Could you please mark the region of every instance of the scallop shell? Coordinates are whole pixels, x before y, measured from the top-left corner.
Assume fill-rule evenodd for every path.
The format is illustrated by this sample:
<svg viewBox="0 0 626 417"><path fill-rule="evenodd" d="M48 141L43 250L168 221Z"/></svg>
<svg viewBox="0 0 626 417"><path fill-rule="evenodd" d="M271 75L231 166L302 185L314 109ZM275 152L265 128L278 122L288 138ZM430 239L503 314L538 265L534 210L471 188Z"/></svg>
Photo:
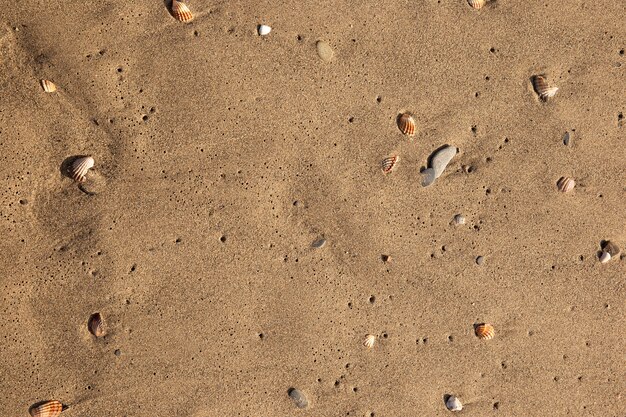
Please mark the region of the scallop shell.
<svg viewBox="0 0 626 417"><path fill-rule="evenodd" d="M61 402L54 400L48 401L32 407L29 411L32 417L58 417L63 410L63 405Z"/></svg>
<svg viewBox="0 0 626 417"><path fill-rule="evenodd" d="M614 243L610 241L605 241L602 247L602 251L610 254L612 257L617 256L620 252L620 248Z"/></svg>
<svg viewBox="0 0 626 417"><path fill-rule="evenodd" d="M478 338L482 340L488 340L492 339L495 335L495 331L494 327L490 324L483 323L478 325L475 328L475 333Z"/></svg>
<svg viewBox="0 0 626 417"><path fill-rule="evenodd" d="M461 411L463 407L463 406L460 400L455 396L449 396L447 400L446 401L446 408L450 411Z"/></svg>
<svg viewBox="0 0 626 417"><path fill-rule="evenodd" d="M414 119L412 115L408 113L404 113L399 115L397 121L398 127L403 134L410 136L414 136L416 129L416 124Z"/></svg>
<svg viewBox="0 0 626 417"><path fill-rule="evenodd" d="M90 316L88 323L88 329L93 335L97 337L101 337L105 335L105 326L104 321L100 313L95 313Z"/></svg>
<svg viewBox="0 0 626 417"><path fill-rule="evenodd" d="M559 191L564 192L568 192L572 190L575 186L575 181L572 179L568 177L561 177L557 182L557 187Z"/></svg>
<svg viewBox="0 0 626 417"><path fill-rule="evenodd" d="M272 29L270 26L261 24L262 25L258 25L257 30L259 35L262 36L268 35L271 31Z"/></svg>
<svg viewBox="0 0 626 417"><path fill-rule="evenodd" d="M541 100L545 101L549 98L553 97L556 93L558 91L558 87L549 87L546 78L540 75L532 76L532 83L534 88L536 92L539 96Z"/></svg>
<svg viewBox="0 0 626 417"><path fill-rule="evenodd" d="M394 169L400 158L400 157L396 155L397 156L393 156L385 158L382 162L382 170L383 174L388 174Z"/></svg>
<svg viewBox="0 0 626 417"><path fill-rule="evenodd" d="M369 349L373 348L374 345L376 341L376 336L374 335L368 334L368 336L367 334L363 343L364 346Z"/></svg>
<svg viewBox="0 0 626 417"><path fill-rule="evenodd" d="M57 89L56 85L51 81L44 79L42 79L41 82L42 87L45 92L47 93L51 93L56 91Z"/></svg>
<svg viewBox="0 0 626 417"><path fill-rule="evenodd" d="M171 10L174 17L178 20L185 23L189 22L193 19L193 15L191 11L188 6L183 1L173 0Z"/></svg>
<svg viewBox="0 0 626 417"><path fill-rule="evenodd" d="M75 160L72 164L70 171L71 176L75 181L80 182L84 182L86 178L86 175L89 169L93 167L95 162L93 158L89 156L84 157L80 157Z"/></svg>
<svg viewBox="0 0 626 417"><path fill-rule="evenodd" d="M607 263L612 257L610 253L608 252L602 252L601 256L599 257L599 261L602 263Z"/></svg>
<svg viewBox="0 0 626 417"><path fill-rule="evenodd" d="M480 9L486 4L486 0L468 0L468 4L475 9Z"/></svg>

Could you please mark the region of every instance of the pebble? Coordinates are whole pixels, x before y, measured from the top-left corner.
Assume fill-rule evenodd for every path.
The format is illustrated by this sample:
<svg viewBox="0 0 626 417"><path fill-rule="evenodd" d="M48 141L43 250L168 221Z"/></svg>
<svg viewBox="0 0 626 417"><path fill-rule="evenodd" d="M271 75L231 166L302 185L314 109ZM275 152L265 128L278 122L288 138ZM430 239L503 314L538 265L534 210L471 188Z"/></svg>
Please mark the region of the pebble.
<svg viewBox="0 0 626 417"><path fill-rule="evenodd" d="M272 29L270 26L261 24L262 25L258 25L257 30L259 35L262 36L268 35L271 31Z"/></svg>
<svg viewBox="0 0 626 417"><path fill-rule="evenodd" d="M433 153L431 160L431 166L435 174L435 178L438 178L443 172L449 163L456 154L457 152L457 148L452 146L447 146Z"/></svg>
<svg viewBox="0 0 626 417"><path fill-rule="evenodd" d="M303 392L295 388L289 388L288 393L289 397L292 398L292 399L298 408L306 408L308 405L308 401L306 397Z"/></svg>
<svg viewBox="0 0 626 417"><path fill-rule="evenodd" d="M316 43L316 47L318 55L323 61L327 62L331 61L334 55L334 52L330 44L324 41L319 41Z"/></svg>
<svg viewBox="0 0 626 417"><path fill-rule="evenodd" d="M450 395L446 401L446 408L450 411L461 411L463 407L461 402L457 397L452 395L451 397Z"/></svg>
<svg viewBox="0 0 626 417"><path fill-rule="evenodd" d="M430 185L434 182L436 178L434 169L433 168L429 168L423 171L422 172L422 187L426 187Z"/></svg>
<svg viewBox="0 0 626 417"><path fill-rule="evenodd" d="M312 247L315 248L321 248L326 244L326 240L324 238L320 238L312 243Z"/></svg>
<svg viewBox="0 0 626 417"><path fill-rule="evenodd" d="M570 132L566 132L563 138L563 144L566 146L572 146L572 138Z"/></svg>
<svg viewBox="0 0 626 417"><path fill-rule="evenodd" d="M465 217L462 214L458 214L454 216L453 220L456 225L464 225L466 221Z"/></svg>

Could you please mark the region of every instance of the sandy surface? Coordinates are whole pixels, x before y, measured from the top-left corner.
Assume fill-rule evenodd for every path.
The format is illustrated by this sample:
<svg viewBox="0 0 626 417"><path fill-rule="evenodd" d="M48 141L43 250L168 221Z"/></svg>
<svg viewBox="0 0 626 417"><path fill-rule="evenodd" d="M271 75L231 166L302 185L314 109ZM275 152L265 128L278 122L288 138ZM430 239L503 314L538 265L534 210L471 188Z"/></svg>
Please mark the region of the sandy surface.
<svg viewBox="0 0 626 417"><path fill-rule="evenodd" d="M0 416L27 416L29 405L54 398L69 406L62 416L448 416L443 397L451 393L462 399L466 416L625 416L626 404L625 328L626 258L599 264L600 242L606 238L626 248L626 123L618 114L626 114L626 11L623 1L495 1L476 12L464 0L295 2L291 1L190 1L196 19L188 25L174 20L163 1L5 1L0 15L0 169L1 179ZM420 171L433 151L448 143L460 151L432 186L420 187ZM96 195L86 195L60 169L67 157L89 154L97 161L84 187ZM538 73L560 88L553 100L541 103L529 82ZM418 127L414 138L401 135L395 120L403 110L415 114ZM107 325L107 335L97 339L87 331L87 318L100 311ZM478 341L472 326L491 322L497 331L494 340ZM402 157L395 171L385 177L379 168L383 158L394 154ZM563 175L576 179L576 189L566 194L556 191L556 181ZM308 407L300 410L286 392L296 387L307 397ZM331 60L319 58L317 41L327 42L333 51ZM40 79L55 81L58 92L44 94ZM260 22L274 28L266 38L255 34ZM361 345L368 332L378 337L372 350ZM468 218L463 226L449 224L457 212ZM572 132L573 146L561 143L566 131ZM321 237L327 241L320 249L310 245Z"/></svg>

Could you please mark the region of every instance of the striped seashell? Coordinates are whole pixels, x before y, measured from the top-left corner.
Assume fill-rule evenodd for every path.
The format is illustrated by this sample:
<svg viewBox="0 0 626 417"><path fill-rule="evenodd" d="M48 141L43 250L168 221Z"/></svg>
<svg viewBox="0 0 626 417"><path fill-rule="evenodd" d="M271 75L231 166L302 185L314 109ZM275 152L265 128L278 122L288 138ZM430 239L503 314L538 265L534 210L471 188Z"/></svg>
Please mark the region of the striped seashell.
<svg viewBox="0 0 626 417"><path fill-rule="evenodd" d="M101 337L105 335L105 324L103 319L100 313L95 313L90 316L88 323L88 329L93 335L97 337Z"/></svg>
<svg viewBox="0 0 626 417"><path fill-rule="evenodd" d="M539 96L540 99L544 101L554 96L558 90L558 87L549 87L548 83L544 76L538 75L532 77L532 82L534 89Z"/></svg>
<svg viewBox="0 0 626 417"><path fill-rule="evenodd" d="M54 400L48 401L32 407L29 411L32 417L58 417L63 410L63 405L61 402Z"/></svg>
<svg viewBox="0 0 626 417"><path fill-rule="evenodd" d="M575 186L575 181L572 179L568 177L561 177L557 182L557 187L559 191L564 192L568 192L572 190Z"/></svg>
<svg viewBox="0 0 626 417"><path fill-rule="evenodd" d="M173 0L172 3L172 8L171 8L173 16L178 20L185 23L189 22L193 19L193 15L191 11L188 6L183 1Z"/></svg>
<svg viewBox="0 0 626 417"><path fill-rule="evenodd" d="M495 331L494 327L490 324L482 323L483 324L476 325L475 328L475 333L478 338L482 340L488 340L492 339L495 335Z"/></svg>
<svg viewBox="0 0 626 417"><path fill-rule="evenodd" d="M80 157L75 160L72 164L70 171L71 176L75 181L80 182L84 182L86 178L86 175L89 169L93 167L95 163L93 158L89 156Z"/></svg>
<svg viewBox="0 0 626 417"><path fill-rule="evenodd" d="M473 8L479 10L477 9L481 9L486 3L486 0L468 0L468 4Z"/></svg>
<svg viewBox="0 0 626 417"><path fill-rule="evenodd" d="M611 260L612 257L610 253L608 252L603 251L599 258L599 261L602 263L606 263Z"/></svg>
<svg viewBox="0 0 626 417"><path fill-rule="evenodd" d="M56 91L57 89L56 85L52 82L48 80L44 79L42 79L41 82L42 87L45 92L47 93L51 93Z"/></svg>
<svg viewBox="0 0 626 417"><path fill-rule="evenodd" d="M383 174L388 174L394 169L400 158L399 156L393 156L385 158L382 162L382 170Z"/></svg>
<svg viewBox="0 0 626 417"><path fill-rule="evenodd" d="M367 334L363 343L364 346L369 349L373 348L374 345L376 341L376 336L374 335L368 334L368 336Z"/></svg>
<svg viewBox="0 0 626 417"><path fill-rule="evenodd" d="M414 119L412 115L408 113L404 113L399 115L397 121L398 127L402 133L408 136L414 136L416 129L416 124Z"/></svg>

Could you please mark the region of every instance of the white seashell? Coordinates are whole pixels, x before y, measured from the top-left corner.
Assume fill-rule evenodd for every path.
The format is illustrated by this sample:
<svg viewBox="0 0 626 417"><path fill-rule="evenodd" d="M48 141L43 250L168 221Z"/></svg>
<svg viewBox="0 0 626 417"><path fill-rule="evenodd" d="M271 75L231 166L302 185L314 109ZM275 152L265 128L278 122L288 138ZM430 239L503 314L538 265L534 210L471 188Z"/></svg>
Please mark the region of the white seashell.
<svg viewBox="0 0 626 417"><path fill-rule="evenodd" d="M431 166L433 169L435 174L435 178L438 178L443 172L449 163L456 154L457 152L457 148L452 146L447 146L439 150L434 153L431 159Z"/></svg>
<svg viewBox="0 0 626 417"><path fill-rule="evenodd" d="M173 0L171 10L174 17L178 20L185 23L189 22L193 19L193 15L191 11L188 6L183 1Z"/></svg>
<svg viewBox="0 0 626 417"><path fill-rule="evenodd" d="M610 253L608 252L603 251L600 257L599 256L599 261L602 263L607 263L612 258Z"/></svg>
<svg viewBox="0 0 626 417"><path fill-rule="evenodd" d="M449 411L461 411L463 407L461 401L455 396L450 396L446 401L446 406Z"/></svg>
<svg viewBox="0 0 626 417"><path fill-rule="evenodd" d="M272 29L270 26L261 24L262 25L258 25L257 30L259 35L262 36L268 35L271 31Z"/></svg>
<svg viewBox="0 0 626 417"><path fill-rule="evenodd" d="M463 215L459 214L458 214L456 215L455 215L453 220L456 225L464 225L466 221L465 217Z"/></svg>
<svg viewBox="0 0 626 417"><path fill-rule="evenodd" d="M369 349L373 348L374 345L376 341L376 336L374 335L368 334L365 338L365 339L363 343L364 346Z"/></svg>
<svg viewBox="0 0 626 417"><path fill-rule="evenodd" d="M56 85L52 82L48 80L44 79L42 79L41 82L42 87L45 92L47 93L51 93L56 91L57 89Z"/></svg>
<svg viewBox="0 0 626 417"><path fill-rule="evenodd" d="M75 181L80 182L84 182L86 178L86 175L89 169L90 169L94 166L95 162L93 158L89 156L84 157L80 157L75 160L72 164L70 171L71 176Z"/></svg>

